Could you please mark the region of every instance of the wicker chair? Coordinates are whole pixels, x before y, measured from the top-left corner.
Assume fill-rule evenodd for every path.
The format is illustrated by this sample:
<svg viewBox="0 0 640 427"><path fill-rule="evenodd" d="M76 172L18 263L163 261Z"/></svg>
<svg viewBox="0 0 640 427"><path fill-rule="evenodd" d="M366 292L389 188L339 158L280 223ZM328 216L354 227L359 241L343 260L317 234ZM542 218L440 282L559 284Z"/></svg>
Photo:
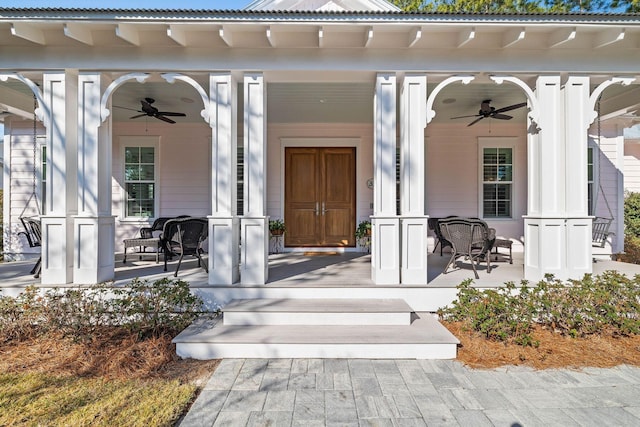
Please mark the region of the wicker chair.
<svg viewBox="0 0 640 427"><path fill-rule="evenodd" d="M429 229L433 231L435 235L435 245L432 253L435 253L436 249L440 246L440 255L443 256L443 249L446 247L452 247L451 243L443 237L439 224L439 222L442 218L429 217L428 220L428 225ZM446 218L451 218L454 216L450 216Z"/></svg>
<svg viewBox="0 0 640 427"><path fill-rule="evenodd" d="M40 220L35 218L29 217L20 217L20 220L23 226L24 230L18 233L18 235L23 235L25 236L30 247L41 247L41 241L42 237L41 230L41 224ZM35 278L39 278L41 270L41 255L34 266L30 272L30 274L33 274Z"/></svg>
<svg viewBox="0 0 640 427"><path fill-rule="evenodd" d="M454 265L458 258L463 257L470 260L476 279L479 278L476 267L482 259L487 262L487 273L491 272L490 256L489 255L495 240L495 230L488 227L484 221L476 218L468 218L454 217L439 220L439 224L444 238L452 244L452 255L444 271L445 274L453 262Z"/></svg>
<svg viewBox="0 0 640 427"><path fill-rule="evenodd" d="M178 264L173 277L177 277L178 271L181 265L184 255L192 255L197 257L198 261L198 266L203 268L208 272L207 264L202 259L202 253L204 252L202 246L203 241L208 237L208 221L203 218L186 217L182 218L171 219L165 222L161 238L161 246L164 252L164 271L167 271L167 260L174 256L179 256Z"/></svg>

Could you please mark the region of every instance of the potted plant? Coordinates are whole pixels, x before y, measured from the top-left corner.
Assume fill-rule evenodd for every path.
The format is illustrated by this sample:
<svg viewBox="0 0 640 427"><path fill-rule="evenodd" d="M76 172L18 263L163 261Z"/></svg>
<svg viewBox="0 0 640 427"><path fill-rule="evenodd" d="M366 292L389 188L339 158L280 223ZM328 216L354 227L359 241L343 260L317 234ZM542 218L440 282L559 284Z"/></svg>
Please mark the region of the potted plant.
<svg viewBox="0 0 640 427"><path fill-rule="evenodd" d="M280 235L284 234L285 230L286 230L284 222L282 219L275 219L269 221L269 229L272 236Z"/></svg>
<svg viewBox="0 0 640 427"><path fill-rule="evenodd" d="M366 238L371 236L371 222L368 220L364 220L359 223L357 229L356 227L355 237L358 239Z"/></svg>

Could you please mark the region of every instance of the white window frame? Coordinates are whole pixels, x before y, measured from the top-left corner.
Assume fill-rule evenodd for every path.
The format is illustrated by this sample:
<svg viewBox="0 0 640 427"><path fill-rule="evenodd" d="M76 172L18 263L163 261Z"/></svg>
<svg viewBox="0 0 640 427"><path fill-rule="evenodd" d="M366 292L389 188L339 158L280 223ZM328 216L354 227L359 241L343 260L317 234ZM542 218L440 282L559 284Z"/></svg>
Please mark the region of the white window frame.
<svg viewBox="0 0 640 427"><path fill-rule="evenodd" d="M478 217L485 220L496 221L511 221L515 219L515 210L518 205L516 196L517 180L518 174L521 167L518 162L517 137L478 137L478 157L477 161L478 167ZM508 217L485 217L484 212L484 148L506 148L511 149L512 155L512 180L503 182L511 184L511 204L510 211L511 215Z"/></svg>
<svg viewBox="0 0 640 427"><path fill-rule="evenodd" d="M592 216L596 216L596 201L594 197L597 193L598 195L599 188L595 187L599 185L599 172L600 150L597 143L590 139L588 143L587 150L592 150L592 166L593 170L592 175L592 180L589 180L588 175L588 169L587 172L587 209L588 215ZM590 196L588 186L590 182L592 185L592 193ZM588 167L588 153L587 155L587 169ZM591 203L588 202L590 198Z"/></svg>
<svg viewBox="0 0 640 427"><path fill-rule="evenodd" d="M121 175L122 179L121 194L122 207L121 212L122 219L126 221L143 222L157 218L159 215L159 162L160 141L158 136L151 136L149 137L141 136L120 137L121 155L120 154L122 168ZM154 216L150 217L127 216L126 174L126 147L153 147L154 149Z"/></svg>

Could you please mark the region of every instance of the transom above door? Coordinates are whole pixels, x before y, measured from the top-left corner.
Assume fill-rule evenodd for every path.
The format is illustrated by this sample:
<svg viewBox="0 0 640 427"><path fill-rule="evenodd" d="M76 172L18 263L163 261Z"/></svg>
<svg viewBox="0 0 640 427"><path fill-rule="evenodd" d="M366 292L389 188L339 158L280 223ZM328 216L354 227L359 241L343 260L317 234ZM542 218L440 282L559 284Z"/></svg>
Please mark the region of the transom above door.
<svg viewBox="0 0 640 427"><path fill-rule="evenodd" d="M356 201L355 178L355 147L290 147L285 149L285 221L287 225L287 231L285 235L285 246L297 246L338 247L355 246L355 207Z"/></svg>

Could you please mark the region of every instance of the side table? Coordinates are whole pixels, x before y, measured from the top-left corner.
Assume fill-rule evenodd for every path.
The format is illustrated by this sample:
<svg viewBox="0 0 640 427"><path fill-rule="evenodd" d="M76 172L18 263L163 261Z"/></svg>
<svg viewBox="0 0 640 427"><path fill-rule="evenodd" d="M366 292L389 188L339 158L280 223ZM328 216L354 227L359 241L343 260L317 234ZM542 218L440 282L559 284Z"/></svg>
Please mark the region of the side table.
<svg viewBox="0 0 640 427"><path fill-rule="evenodd" d="M126 263L127 248L134 247L155 247L156 249L155 253L156 259L156 263L160 262L159 261L160 245L160 239L157 237L153 238L139 238L125 239L123 240L124 246L124 254L123 263ZM142 255L145 252L137 252L142 260Z"/></svg>
<svg viewBox="0 0 640 427"><path fill-rule="evenodd" d="M498 248L502 248L509 249L509 256L508 254L510 264L513 264L512 251L512 246L513 242L511 240L503 239L495 239L493 247L494 249L494 256L496 257L493 259L497 261L499 252L498 253ZM506 257L506 253L504 256Z"/></svg>

